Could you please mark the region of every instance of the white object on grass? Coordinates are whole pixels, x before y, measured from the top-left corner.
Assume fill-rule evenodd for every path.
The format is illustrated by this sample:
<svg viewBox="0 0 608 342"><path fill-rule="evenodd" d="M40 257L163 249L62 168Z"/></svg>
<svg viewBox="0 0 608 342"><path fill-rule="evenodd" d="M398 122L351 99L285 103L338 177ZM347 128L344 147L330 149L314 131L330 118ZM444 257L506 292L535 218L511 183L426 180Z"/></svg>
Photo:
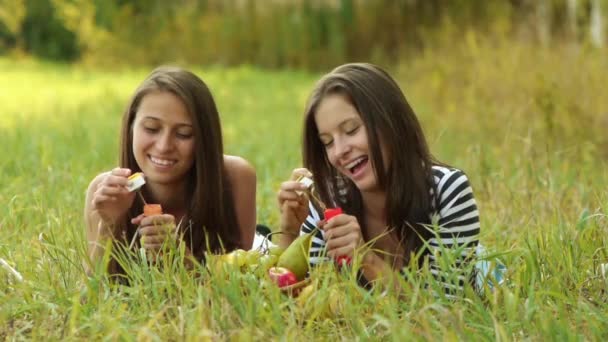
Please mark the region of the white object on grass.
<svg viewBox="0 0 608 342"><path fill-rule="evenodd" d="M602 278L605 279L607 278L608 268L608 263L601 263L599 267Z"/></svg>
<svg viewBox="0 0 608 342"><path fill-rule="evenodd" d="M251 249L254 250L259 250L263 255L267 252L270 247L276 246L272 241L263 235L257 232L256 232L254 236L253 244Z"/></svg>
<svg viewBox="0 0 608 342"><path fill-rule="evenodd" d="M23 282L23 278L21 274L7 263L4 259L0 258L0 265L16 278L19 282Z"/></svg>
<svg viewBox="0 0 608 342"><path fill-rule="evenodd" d="M495 257L489 258L490 254L485 247L480 244L476 247L476 256L478 260L475 264L475 269L476 277L475 286L479 292L483 293L484 289L484 285L487 285L491 291L496 287L502 285L505 281L505 275L507 268L502 262L502 261Z"/></svg>

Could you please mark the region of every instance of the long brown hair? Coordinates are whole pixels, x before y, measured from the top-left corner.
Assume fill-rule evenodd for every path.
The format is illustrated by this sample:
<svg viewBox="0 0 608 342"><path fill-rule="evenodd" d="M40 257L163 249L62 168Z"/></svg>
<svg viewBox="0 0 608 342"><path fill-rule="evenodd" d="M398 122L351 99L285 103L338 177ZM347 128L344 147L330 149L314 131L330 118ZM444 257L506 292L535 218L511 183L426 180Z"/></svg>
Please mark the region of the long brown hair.
<svg viewBox="0 0 608 342"><path fill-rule="evenodd" d="M410 253L418 252L422 245L422 241L428 239L430 232L422 225L430 223L432 174L432 165L440 163L431 155L420 124L415 114L395 80L386 72L376 65L361 63L353 63L337 67L318 81L309 98L305 112L303 139L303 163L312 173L322 200L326 203L340 206L348 213L357 217L360 223L364 223L362 197L360 192L351 180L340 175L330 163L323 145L318 136L319 134L315 121L315 114L320 103L326 96L338 94L346 97L358 112L367 130L371 162L380 186L387 194L386 207L387 227L395 229L404 248L406 261L409 261ZM385 164L381 150L381 141L387 153L385 157L390 158L390 163Z"/></svg>
<svg viewBox="0 0 608 342"><path fill-rule="evenodd" d="M136 90L123 116L120 149L120 166L136 172L141 170L135 159L132 146L133 142L133 123L140 103L147 94L154 91L170 92L182 100L192 118L195 143L195 157L194 164L188 175L188 190L186 201L189 205L185 219L180 227L183 238L197 259L201 260L206 249L216 253L222 249L229 251L241 247L240 231L237 224L231 186L224 163L223 144L219 114L215 102L207 85L193 73L177 67L159 67L153 71ZM142 211L142 203L136 200L125 223L129 242L137 228L130 224L130 218L139 215Z"/></svg>

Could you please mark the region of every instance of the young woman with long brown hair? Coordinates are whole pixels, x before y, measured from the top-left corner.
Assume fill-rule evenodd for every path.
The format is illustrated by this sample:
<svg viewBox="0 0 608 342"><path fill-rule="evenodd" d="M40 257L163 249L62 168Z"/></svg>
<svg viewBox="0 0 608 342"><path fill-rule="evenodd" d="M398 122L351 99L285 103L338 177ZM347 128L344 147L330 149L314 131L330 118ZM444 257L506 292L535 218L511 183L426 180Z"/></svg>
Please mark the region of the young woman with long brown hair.
<svg viewBox="0 0 608 342"><path fill-rule="evenodd" d="M99 262L109 239L124 246L135 240L135 245L156 253L167 240L176 238L186 243L186 252L201 262L206 251L216 252L251 248L256 224L256 178L254 168L243 158L224 154L219 114L209 88L198 76L182 68L161 67L154 70L136 90L123 116L119 166L94 178L88 189L85 204L86 235L88 242L91 265ZM128 176L141 171L145 176L146 183L141 190L145 201L162 205L163 213L149 216L143 216L143 200L127 189ZM122 272L115 259L109 265L110 273Z"/></svg>
<svg viewBox="0 0 608 342"><path fill-rule="evenodd" d="M390 274L395 274L409 266L413 255L423 255L418 261L428 260L432 274L440 275L441 271L436 261L442 249L451 249L459 254L455 266L466 270L467 259L474 254L480 229L477 206L466 175L461 171L437 161L430 152L421 127L416 116L398 85L388 73L375 65L356 63L338 67L320 79L309 98L304 117L303 148L303 168L295 169L290 180L283 182L277 196L281 214L281 232L280 245L287 247L299 234L312 232L316 226L320 228L314 236L309 261L313 265L330 258L351 257L359 251L366 250L361 259L361 274L367 282L386 278ZM312 177L321 201L324 205L343 208L344 213L327 220L305 192L306 186L296 180L302 176ZM457 288L472 278L470 274L458 278ZM455 285L446 283L445 288L453 289Z"/></svg>

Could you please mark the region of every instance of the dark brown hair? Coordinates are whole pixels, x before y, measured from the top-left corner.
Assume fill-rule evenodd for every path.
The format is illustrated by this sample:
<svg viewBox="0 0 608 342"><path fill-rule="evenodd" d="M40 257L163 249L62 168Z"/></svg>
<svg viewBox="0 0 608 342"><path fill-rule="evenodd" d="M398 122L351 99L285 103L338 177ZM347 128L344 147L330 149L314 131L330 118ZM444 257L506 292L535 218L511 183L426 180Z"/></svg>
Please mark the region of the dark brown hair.
<svg viewBox="0 0 608 342"><path fill-rule="evenodd" d="M354 63L339 66L320 79L310 95L305 112L303 139L303 165L313 173L321 199L326 203L340 206L348 213L357 217L360 223L364 222L361 194L352 181L340 175L330 163L323 145L319 138L314 116L320 103L326 96L338 94L346 97L359 113L367 131L370 150L370 159L380 187L387 192L386 208L387 226L395 229L404 248L407 262L411 253L418 252L422 245L422 240L429 238L429 233L423 224L429 224L431 208L432 165L440 164L431 154L418 119L395 80L386 72L373 64ZM381 151L382 142L390 162L385 165Z"/></svg>
<svg viewBox="0 0 608 342"><path fill-rule="evenodd" d="M133 142L133 123L139 106L143 98L148 94L156 91L169 92L181 99L192 119L195 143L194 152L194 164L188 175L188 191L185 203L188 203L186 218L180 227L182 236L194 255L200 260L207 249L217 253L223 248L228 251L241 247L241 238L236 219L233 197L223 158L223 146L220 120L216 105L208 86L198 77L189 71L175 67L159 67L152 72L136 90L123 116L120 150L120 166L136 172L141 170L135 159L132 146ZM141 214L143 204L136 200L129 213L130 214L125 223L127 227L127 237L130 241L136 228L130 224L130 218Z"/></svg>

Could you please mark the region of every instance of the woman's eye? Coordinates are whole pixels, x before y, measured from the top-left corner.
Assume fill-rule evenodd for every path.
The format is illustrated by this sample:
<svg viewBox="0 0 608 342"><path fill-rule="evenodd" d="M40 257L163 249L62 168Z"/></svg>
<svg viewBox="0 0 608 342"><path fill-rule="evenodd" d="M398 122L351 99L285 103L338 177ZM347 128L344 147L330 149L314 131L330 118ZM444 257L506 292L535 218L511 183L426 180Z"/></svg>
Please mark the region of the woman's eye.
<svg viewBox="0 0 608 342"><path fill-rule="evenodd" d="M322 143L325 148L329 148L333 143L333 140L329 141L322 141Z"/></svg>
<svg viewBox="0 0 608 342"><path fill-rule="evenodd" d="M159 131L159 129L154 127L145 127L144 125L144 130L147 132L151 133L155 133Z"/></svg>
<svg viewBox="0 0 608 342"><path fill-rule="evenodd" d="M192 135L191 133L178 133L180 132L176 133L176 136L181 139L189 139L193 136Z"/></svg>
<svg viewBox="0 0 608 342"><path fill-rule="evenodd" d="M348 136L349 135L352 135L356 133L360 127L361 126L358 126L352 129L347 131Z"/></svg>

